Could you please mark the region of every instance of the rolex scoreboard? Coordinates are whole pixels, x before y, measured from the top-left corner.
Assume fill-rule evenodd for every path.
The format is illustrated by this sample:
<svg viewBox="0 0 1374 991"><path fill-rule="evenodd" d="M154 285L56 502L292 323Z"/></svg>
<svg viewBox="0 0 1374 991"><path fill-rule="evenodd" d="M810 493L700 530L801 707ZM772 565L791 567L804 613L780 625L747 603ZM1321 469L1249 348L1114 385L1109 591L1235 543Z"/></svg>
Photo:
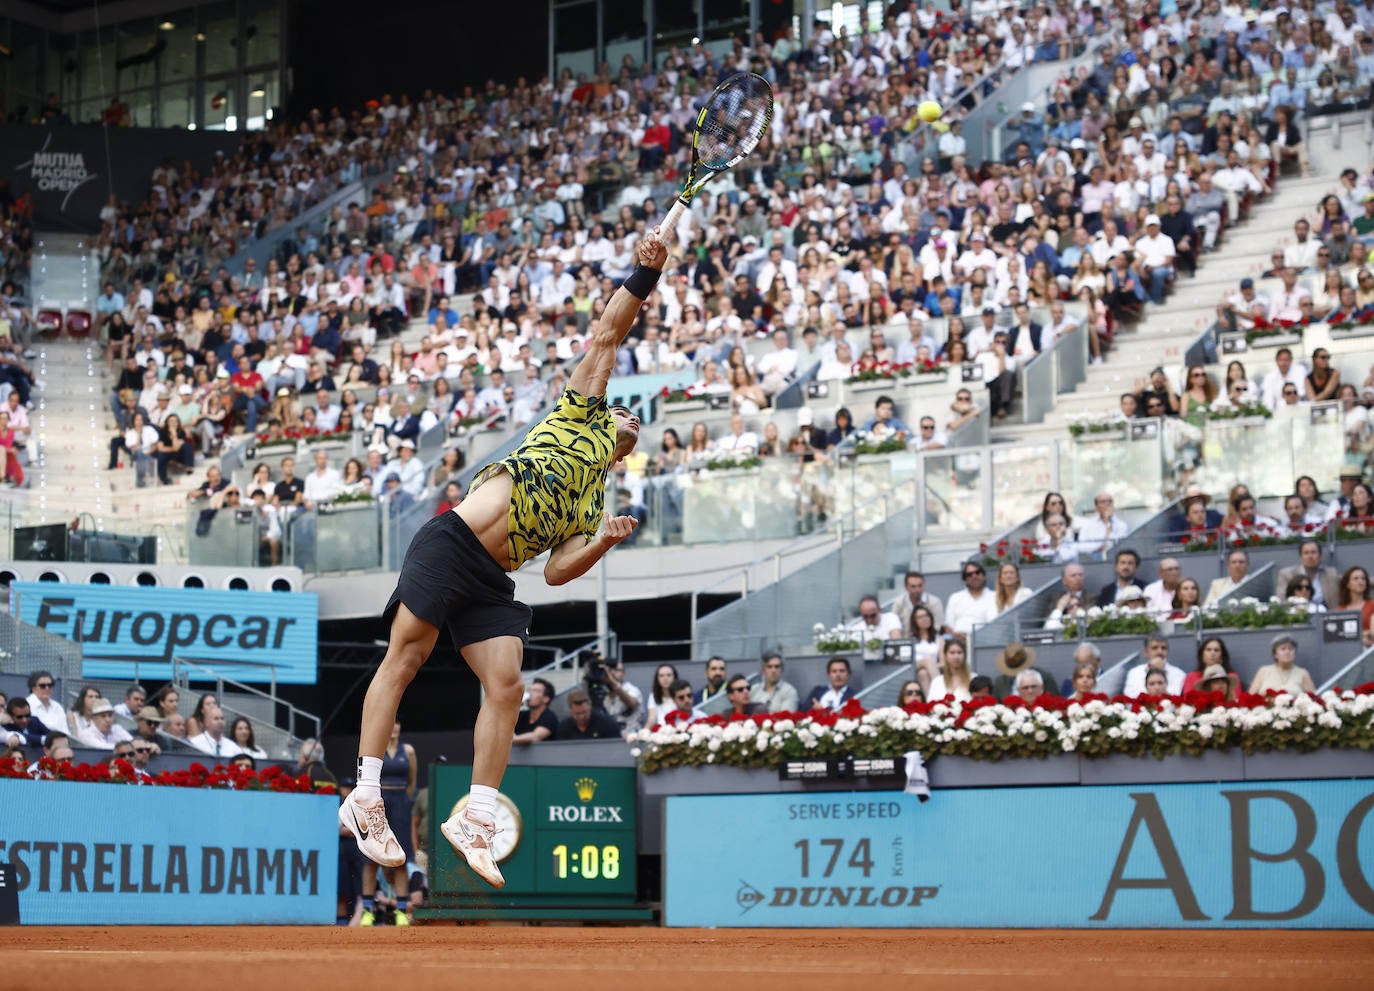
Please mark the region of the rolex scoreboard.
<svg viewBox="0 0 1374 991"><path fill-rule="evenodd" d="M470 919L477 918L622 920L648 918L650 912L636 907L636 771L632 768L515 766L507 769L498 798L494 854L507 884L495 890L476 875L438 830L443 821L467 804L472 767L437 764L430 767L429 787L431 796L429 902L416 913L422 919Z"/></svg>

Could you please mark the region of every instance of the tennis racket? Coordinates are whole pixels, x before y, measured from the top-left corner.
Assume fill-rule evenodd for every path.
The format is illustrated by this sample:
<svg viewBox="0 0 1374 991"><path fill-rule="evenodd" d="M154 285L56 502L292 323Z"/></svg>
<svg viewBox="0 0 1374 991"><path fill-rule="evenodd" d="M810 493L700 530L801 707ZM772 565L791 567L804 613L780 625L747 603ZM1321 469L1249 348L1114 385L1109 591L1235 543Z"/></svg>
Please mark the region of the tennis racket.
<svg viewBox="0 0 1374 991"><path fill-rule="evenodd" d="M695 196L710 179L736 165L756 147L770 125L774 106L771 86L761 75L742 71L731 76L718 85L700 111L695 126L692 143L693 156L687 179L679 196L660 225L659 237L667 243L681 216Z"/></svg>

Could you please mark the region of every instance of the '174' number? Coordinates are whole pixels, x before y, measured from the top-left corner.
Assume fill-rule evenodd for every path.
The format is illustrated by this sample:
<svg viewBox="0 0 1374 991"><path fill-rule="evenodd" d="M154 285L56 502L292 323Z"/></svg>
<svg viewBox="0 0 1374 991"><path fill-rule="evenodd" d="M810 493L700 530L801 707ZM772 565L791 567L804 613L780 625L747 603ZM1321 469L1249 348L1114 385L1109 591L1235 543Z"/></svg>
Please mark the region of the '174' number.
<svg viewBox="0 0 1374 991"><path fill-rule="evenodd" d="M848 867L861 870L865 878L869 877L874 864L871 854L869 838L858 839L853 845L847 863ZM828 858L820 875L825 878L829 878L842 857L845 840L838 838L826 838L817 841L819 847L829 848ZM803 839L795 842L794 847L800 851L801 863L801 877L810 877L811 854L811 845L809 840ZM824 851L818 851L819 856L825 856Z"/></svg>

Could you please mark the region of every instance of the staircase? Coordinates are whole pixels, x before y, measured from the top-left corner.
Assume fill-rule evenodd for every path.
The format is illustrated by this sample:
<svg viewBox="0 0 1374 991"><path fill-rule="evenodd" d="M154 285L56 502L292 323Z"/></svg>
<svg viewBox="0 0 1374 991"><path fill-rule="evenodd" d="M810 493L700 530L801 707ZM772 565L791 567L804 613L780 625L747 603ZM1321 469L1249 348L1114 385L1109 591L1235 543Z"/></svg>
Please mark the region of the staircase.
<svg viewBox="0 0 1374 991"><path fill-rule="evenodd" d="M1147 305L1144 318L1133 328L1119 328L1114 346L1103 364L1090 366L1085 381L1072 393L1059 396L1041 424L994 427L993 441L1028 442L1064 438L1068 419L1074 415L1109 413L1117 409L1120 394L1136 390L1154 367L1163 366L1179 387L1185 353L1198 336L1216 320L1216 308L1244 277L1258 278L1267 266L1269 249L1292 243L1294 222L1302 216L1311 217L1321 196L1333 189L1339 172L1348 165L1362 170L1368 167L1368 147L1348 125L1343 147L1331 148L1331 130L1314 132L1309 151L1313 166L1320 174L1309 179L1282 177L1273 195L1251 211L1250 218L1227 230L1216 252L1202 256L1196 277L1180 276L1163 306ZM1243 355L1250 375L1267 370L1255 365L1254 355Z"/></svg>

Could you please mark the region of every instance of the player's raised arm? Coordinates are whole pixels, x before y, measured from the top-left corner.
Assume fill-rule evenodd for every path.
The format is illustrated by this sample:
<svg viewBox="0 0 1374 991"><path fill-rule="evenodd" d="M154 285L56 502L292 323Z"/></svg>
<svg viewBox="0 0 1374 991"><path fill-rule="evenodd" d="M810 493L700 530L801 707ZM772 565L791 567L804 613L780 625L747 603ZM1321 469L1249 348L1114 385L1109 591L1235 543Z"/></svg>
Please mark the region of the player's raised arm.
<svg viewBox="0 0 1374 991"><path fill-rule="evenodd" d="M639 264L612 296L590 339L583 359L574 370L568 384L571 389L583 396L604 395L610 375L615 368L617 352L633 325L640 309L656 286L667 258L667 248L654 231L639 243L637 254Z"/></svg>

